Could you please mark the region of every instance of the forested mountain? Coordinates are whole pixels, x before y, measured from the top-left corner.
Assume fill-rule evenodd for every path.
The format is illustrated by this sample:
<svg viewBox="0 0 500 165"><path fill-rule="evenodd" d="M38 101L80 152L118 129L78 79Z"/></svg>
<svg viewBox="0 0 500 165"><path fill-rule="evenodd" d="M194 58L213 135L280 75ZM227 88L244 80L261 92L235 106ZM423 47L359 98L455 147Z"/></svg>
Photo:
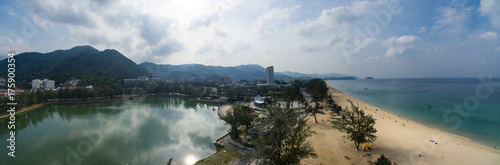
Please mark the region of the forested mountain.
<svg viewBox="0 0 500 165"><path fill-rule="evenodd" d="M131 78L135 78L139 76L145 76L150 74L146 70L135 63L116 50L110 49L100 51L90 46L78 46L67 50L58 50L48 53L28 52L19 54L15 56L16 72L16 79L23 81L24 80L30 81L31 79L40 78L49 78L58 77L58 75L66 75L86 73L106 73L110 75ZM0 75L7 75L7 59L5 59L0 61Z"/></svg>
<svg viewBox="0 0 500 165"><path fill-rule="evenodd" d="M234 80L239 80L244 79L248 80L255 79L266 79L266 71L264 67L254 64L242 65L230 67L216 66L210 66L198 64L171 65L169 64L157 64L149 62L145 62L139 65L132 61L116 50L110 49L100 51L90 46L77 46L67 50L57 50L49 53L27 52L19 54L15 56L16 72L16 79L22 83L29 83L32 79L41 78L47 78L55 80L59 83L66 81L69 77L82 78L86 78L94 76L98 74L103 74L119 78L136 78L140 76L150 76L178 80L188 80L196 78L205 78L203 79L218 81L220 76L228 76ZM297 78L314 78L337 77L346 77L343 75L334 73L321 75L317 74L307 74L285 71L287 72L275 72L275 80L291 80ZM7 74L7 59L0 60L0 77L5 77Z"/></svg>
<svg viewBox="0 0 500 165"><path fill-rule="evenodd" d="M140 64L140 65L150 72L154 77L162 77L174 79L187 79L196 77L197 78L204 78L210 80L217 80L221 76L229 76L231 79L236 80L244 79L249 80L256 78L259 79L265 79L266 75L266 71L265 68L259 65L252 64L248 65L243 65L231 67L215 66L207 66L199 64L169 65L171 64L156 64L147 62ZM289 76L277 73L275 73L275 80L285 79L294 79Z"/></svg>

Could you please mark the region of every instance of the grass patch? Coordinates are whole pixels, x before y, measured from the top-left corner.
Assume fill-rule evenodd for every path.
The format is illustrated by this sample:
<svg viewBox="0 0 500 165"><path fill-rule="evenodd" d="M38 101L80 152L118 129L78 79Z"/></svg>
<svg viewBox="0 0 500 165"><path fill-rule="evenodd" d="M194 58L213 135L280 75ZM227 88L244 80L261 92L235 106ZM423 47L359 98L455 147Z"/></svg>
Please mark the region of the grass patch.
<svg viewBox="0 0 500 165"><path fill-rule="evenodd" d="M246 126L242 125L244 126L242 126L238 129L240 133L239 136L245 136L245 134L247 130Z"/></svg>
<svg viewBox="0 0 500 165"><path fill-rule="evenodd" d="M257 124L258 123L263 119L261 118L257 117L250 123L253 125Z"/></svg>
<svg viewBox="0 0 500 165"><path fill-rule="evenodd" d="M346 132L343 127L340 121L338 120L332 120L331 123L332 123L334 128L342 132Z"/></svg>
<svg viewBox="0 0 500 165"><path fill-rule="evenodd" d="M216 143L212 144L216 147L216 153L217 153L223 150L225 147L218 145Z"/></svg>
<svg viewBox="0 0 500 165"><path fill-rule="evenodd" d="M240 152L234 150L227 147L226 147L219 152L207 158L200 160L194 164L199 165L215 165L232 164L238 160L239 160L244 157L244 154Z"/></svg>
<svg viewBox="0 0 500 165"><path fill-rule="evenodd" d="M50 102L44 102L46 103L41 103L35 104L28 106L22 107L21 109L17 110L16 111L15 117L16 116L17 116L25 114L31 111L35 110L44 106L50 104ZM10 117L11 116L7 113L2 113L4 114L0 114L0 120L5 118L6 119Z"/></svg>

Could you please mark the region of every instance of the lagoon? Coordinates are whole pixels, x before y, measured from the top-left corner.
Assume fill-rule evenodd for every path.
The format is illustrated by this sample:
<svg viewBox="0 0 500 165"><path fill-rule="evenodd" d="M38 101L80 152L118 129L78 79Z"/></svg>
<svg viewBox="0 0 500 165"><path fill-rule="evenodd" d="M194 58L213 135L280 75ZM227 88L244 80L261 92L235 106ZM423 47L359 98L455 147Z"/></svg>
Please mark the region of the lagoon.
<svg viewBox="0 0 500 165"><path fill-rule="evenodd" d="M0 160L1 164L46 164L50 165L69 164L89 165L100 164L166 164L170 158L174 158L173 162L177 164L192 164L199 160L214 154L216 150L212 143L218 138L227 133L228 127L219 119L216 110L218 105L194 102L182 98L164 97L135 100L127 100L107 102L80 104L58 104L48 105L34 111L16 117L16 158L7 155L8 141L1 140ZM9 120L0 120L0 139L9 139L7 125Z"/></svg>

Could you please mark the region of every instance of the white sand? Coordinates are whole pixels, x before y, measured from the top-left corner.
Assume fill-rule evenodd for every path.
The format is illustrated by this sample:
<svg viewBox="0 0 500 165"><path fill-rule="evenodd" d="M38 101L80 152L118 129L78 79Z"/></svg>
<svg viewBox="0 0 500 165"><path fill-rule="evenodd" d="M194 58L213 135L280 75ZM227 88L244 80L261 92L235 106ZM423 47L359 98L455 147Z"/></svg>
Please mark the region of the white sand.
<svg viewBox="0 0 500 165"><path fill-rule="evenodd" d="M346 134L333 128L331 123L327 120L333 118L328 112L327 115L317 114L319 124L314 123L314 117L310 116L308 123L317 134L313 135L309 140L319 156L318 158L309 158L302 161L301 164L368 164L369 160L375 161L382 154L398 164L420 164L424 165L431 164L447 165L466 164L491 165L500 165L500 151L492 148L474 143L460 137L449 134L436 129L427 127L406 119L391 114L379 109L375 112L375 107L360 101L330 86L330 92L337 104L350 109L350 104L347 99L353 101L355 105L359 105L367 114L371 114L376 120L377 138L375 142L375 146L373 150L368 152L356 151L353 142L347 139ZM433 140L439 144L431 143L430 140ZM423 157L418 157L420 153ZM350 159L345 159L346 155Z"/></svg>

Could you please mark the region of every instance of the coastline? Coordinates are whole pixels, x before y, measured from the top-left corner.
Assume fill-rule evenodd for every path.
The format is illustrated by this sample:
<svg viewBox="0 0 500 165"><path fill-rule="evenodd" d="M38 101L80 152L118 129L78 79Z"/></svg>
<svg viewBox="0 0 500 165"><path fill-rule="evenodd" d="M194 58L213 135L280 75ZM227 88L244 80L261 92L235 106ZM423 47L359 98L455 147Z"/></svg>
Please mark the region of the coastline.
<svg viewBox="0 0 500 165"><path fill-rule="evenodd" d="M357 98L347 94L342 91L338 89L337 89L329 84L328 85L329 89L330 87L337 91L349 96L350 98L350 100L356 100L356 102L362 102L362 103L374 108L381 110L386 113L396 116L404 120L407 120L412 121L422 126L430 128L450 135L458 138L462 138L462 139L484 147L491 148L493 148L493 145L490 146L490 145L485 144L478 141L475 141L465 135L460 135L450 132L444 130L442 129L447 129L441 126L443 125L435 125L429 124L425 122L412 119L408 119L403 116L401 116L397 113L394 111L389 111L383 108L380 108L369 103L364 102Z"/></svg>
<svg viewBox="0 0 500 165"><path fill-rule="evenodd" d="M363 102L327 84L329 89L328 93L332 95L334 101L344 109L347 107L351 110L351 106L347 99L351 100L354 104L364 110L366 114L371 115L376 119L377 138L374 143L376 144L372 151L367 152L355 151L353 142L347 139L346 133L336 130L328 120L334 119L330 114L323 115L319 115L318 125L309 119L308 123L318 134L313 136L309 140L317 152L319 157L315 159L311 158L304 160L301 164L329 164L333 163L338 164L369 164L368 161L375 161L382 154L390 158L392 162L399 164L498 164L500 161L500 151L493 149L493 146L486 146L464 137L443 131L387 112L372 105ZM345 159L346 155L350 159Z"/></svg>

